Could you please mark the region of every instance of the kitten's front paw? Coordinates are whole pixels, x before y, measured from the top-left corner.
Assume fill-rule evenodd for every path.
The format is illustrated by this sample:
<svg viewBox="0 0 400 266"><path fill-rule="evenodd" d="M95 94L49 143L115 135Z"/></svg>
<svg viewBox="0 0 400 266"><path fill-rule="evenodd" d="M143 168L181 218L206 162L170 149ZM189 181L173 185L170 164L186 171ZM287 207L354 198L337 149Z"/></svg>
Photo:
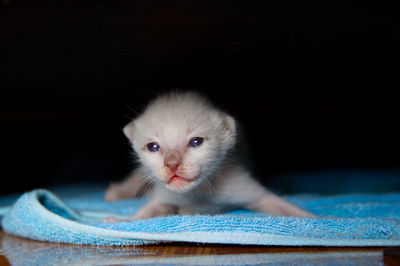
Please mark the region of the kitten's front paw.
<svg viewBox="0 0 400 266"><path fill-rule="evenodd" d="M121 200L127 197L124 196L124 191L122 187L118 184L111 184L107 189L105 193L105 198L104 196L105 201L111 202Z"/></svg>
<svg viewBox="0 0 400 266"><path fill-rule="evenodd" d="M116 223L122 221L114 217L109 216L111 217L107 217L103 219L102 220L103 223Z"/></svg>
<svg viewBox="0 0 400 266"><path fill-rule="evenodd" d="M127 217L129 218L119 219L118 218L111 216L107 217L101 220L104 223L110 223L127 222L134 221L140 219L140 217L133 215L135 216Z"/></svg>

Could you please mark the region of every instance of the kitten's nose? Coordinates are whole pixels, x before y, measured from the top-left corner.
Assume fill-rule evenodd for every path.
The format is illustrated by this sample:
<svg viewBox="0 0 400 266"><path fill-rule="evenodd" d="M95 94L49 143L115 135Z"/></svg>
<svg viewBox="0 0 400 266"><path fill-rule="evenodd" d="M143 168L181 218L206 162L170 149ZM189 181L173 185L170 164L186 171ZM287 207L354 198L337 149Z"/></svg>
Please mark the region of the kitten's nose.
<svg viewBox="0 0 400 266"><path fill-rule="evenodd" d="M171 172L175 173L178 168L180 165L180 163L176 162L176 163L174 162L172 163L168 163L167 162L166 167L168 167Z"/></svg>
<svg viewBox="0 0 400 266"><path fill-rule="evenodd" d="M164 159L164 166L168 168L171 172L175 173L178 168L181 164L182 161L181 156L178 152L174 151L170 151L172 152L167 153Z"/></svg>

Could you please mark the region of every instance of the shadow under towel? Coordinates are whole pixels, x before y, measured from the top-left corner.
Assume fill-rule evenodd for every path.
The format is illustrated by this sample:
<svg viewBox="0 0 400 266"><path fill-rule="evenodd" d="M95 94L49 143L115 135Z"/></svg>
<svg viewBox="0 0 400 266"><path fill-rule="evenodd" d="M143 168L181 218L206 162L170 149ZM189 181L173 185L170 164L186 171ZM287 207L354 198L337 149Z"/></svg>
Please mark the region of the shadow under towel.
<svg viewBox="0 0 400 266"><path fill-rule="evenodd" d="M244 210L236 210L220 215L178 215L127 222L111 223L100 222L104 217L111 216L125 217L134 213L147 201L143 199L133 199L110 203L103 201L104 188L88 188L82 187L53 190L59 197L47 190L34 190L20 196L12 206L0 208L1 224L4 231L14 235L36 240L64 243L100 245L141 245L175 241L203 243L258 245L313 246L387 246L400 245L400 193L391 194L347 195L323 197L307 195L285 197L293 203L321 217L320 218L276 217ZM0 206L10 203L10 197L0 200Z"/></svg>

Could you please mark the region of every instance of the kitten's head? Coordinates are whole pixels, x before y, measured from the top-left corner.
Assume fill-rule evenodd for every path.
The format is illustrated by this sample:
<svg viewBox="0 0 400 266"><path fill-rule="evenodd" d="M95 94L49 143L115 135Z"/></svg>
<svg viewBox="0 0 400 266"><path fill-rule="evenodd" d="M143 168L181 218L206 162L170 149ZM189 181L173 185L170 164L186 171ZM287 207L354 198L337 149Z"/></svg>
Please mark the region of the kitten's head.
<svg viewBox="0 0 400 266"><path fill-rule="evenodd" d="M172 93L164 95L151 102L143 113L124 128L124 132L131 142L133 147L137 154L141 163L149 169L153 175L166 184L167 189L178 192L187 192L203 181L215 172L226 157L227 152L236 144L236 129L235 120L230 116L216 109L204 98L192 92Z"/></svg>

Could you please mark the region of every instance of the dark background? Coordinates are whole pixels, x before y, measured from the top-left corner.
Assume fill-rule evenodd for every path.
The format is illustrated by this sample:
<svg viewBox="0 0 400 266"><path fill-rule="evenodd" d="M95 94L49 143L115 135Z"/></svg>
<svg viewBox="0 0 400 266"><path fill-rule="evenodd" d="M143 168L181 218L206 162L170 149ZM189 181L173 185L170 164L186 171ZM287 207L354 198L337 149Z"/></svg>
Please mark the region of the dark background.
<svg viewBox="0 0 400 266"><path fill-rule="evenodd" d="M358 185L364 183L362 174L352 181L352 175L340 175L338 171L364 171L377 174L379 180L385 182L385 173L390 172L391 186L385 190L400 190L400 180L394 172L399 168L399 101L390 90L399 90L399 26L396 9L384 1L254 1L231 1L77 0L2 0L0 7L0 193L4 194L57 184L118 180L128 173L131 165L128 143L120 129L157 93L171 89L195 89L207 95L242 123L253 156L254 172L266 184L277 187L281 192L305 192L308 185L315 192L327 191L326 187L354 182L351 191L359 193ZM307 184L294 176L303 173L307 176L319 171L333 172L337 175L317 176ZM303 190L290 187L290 181L303 183Z"/></svg>

